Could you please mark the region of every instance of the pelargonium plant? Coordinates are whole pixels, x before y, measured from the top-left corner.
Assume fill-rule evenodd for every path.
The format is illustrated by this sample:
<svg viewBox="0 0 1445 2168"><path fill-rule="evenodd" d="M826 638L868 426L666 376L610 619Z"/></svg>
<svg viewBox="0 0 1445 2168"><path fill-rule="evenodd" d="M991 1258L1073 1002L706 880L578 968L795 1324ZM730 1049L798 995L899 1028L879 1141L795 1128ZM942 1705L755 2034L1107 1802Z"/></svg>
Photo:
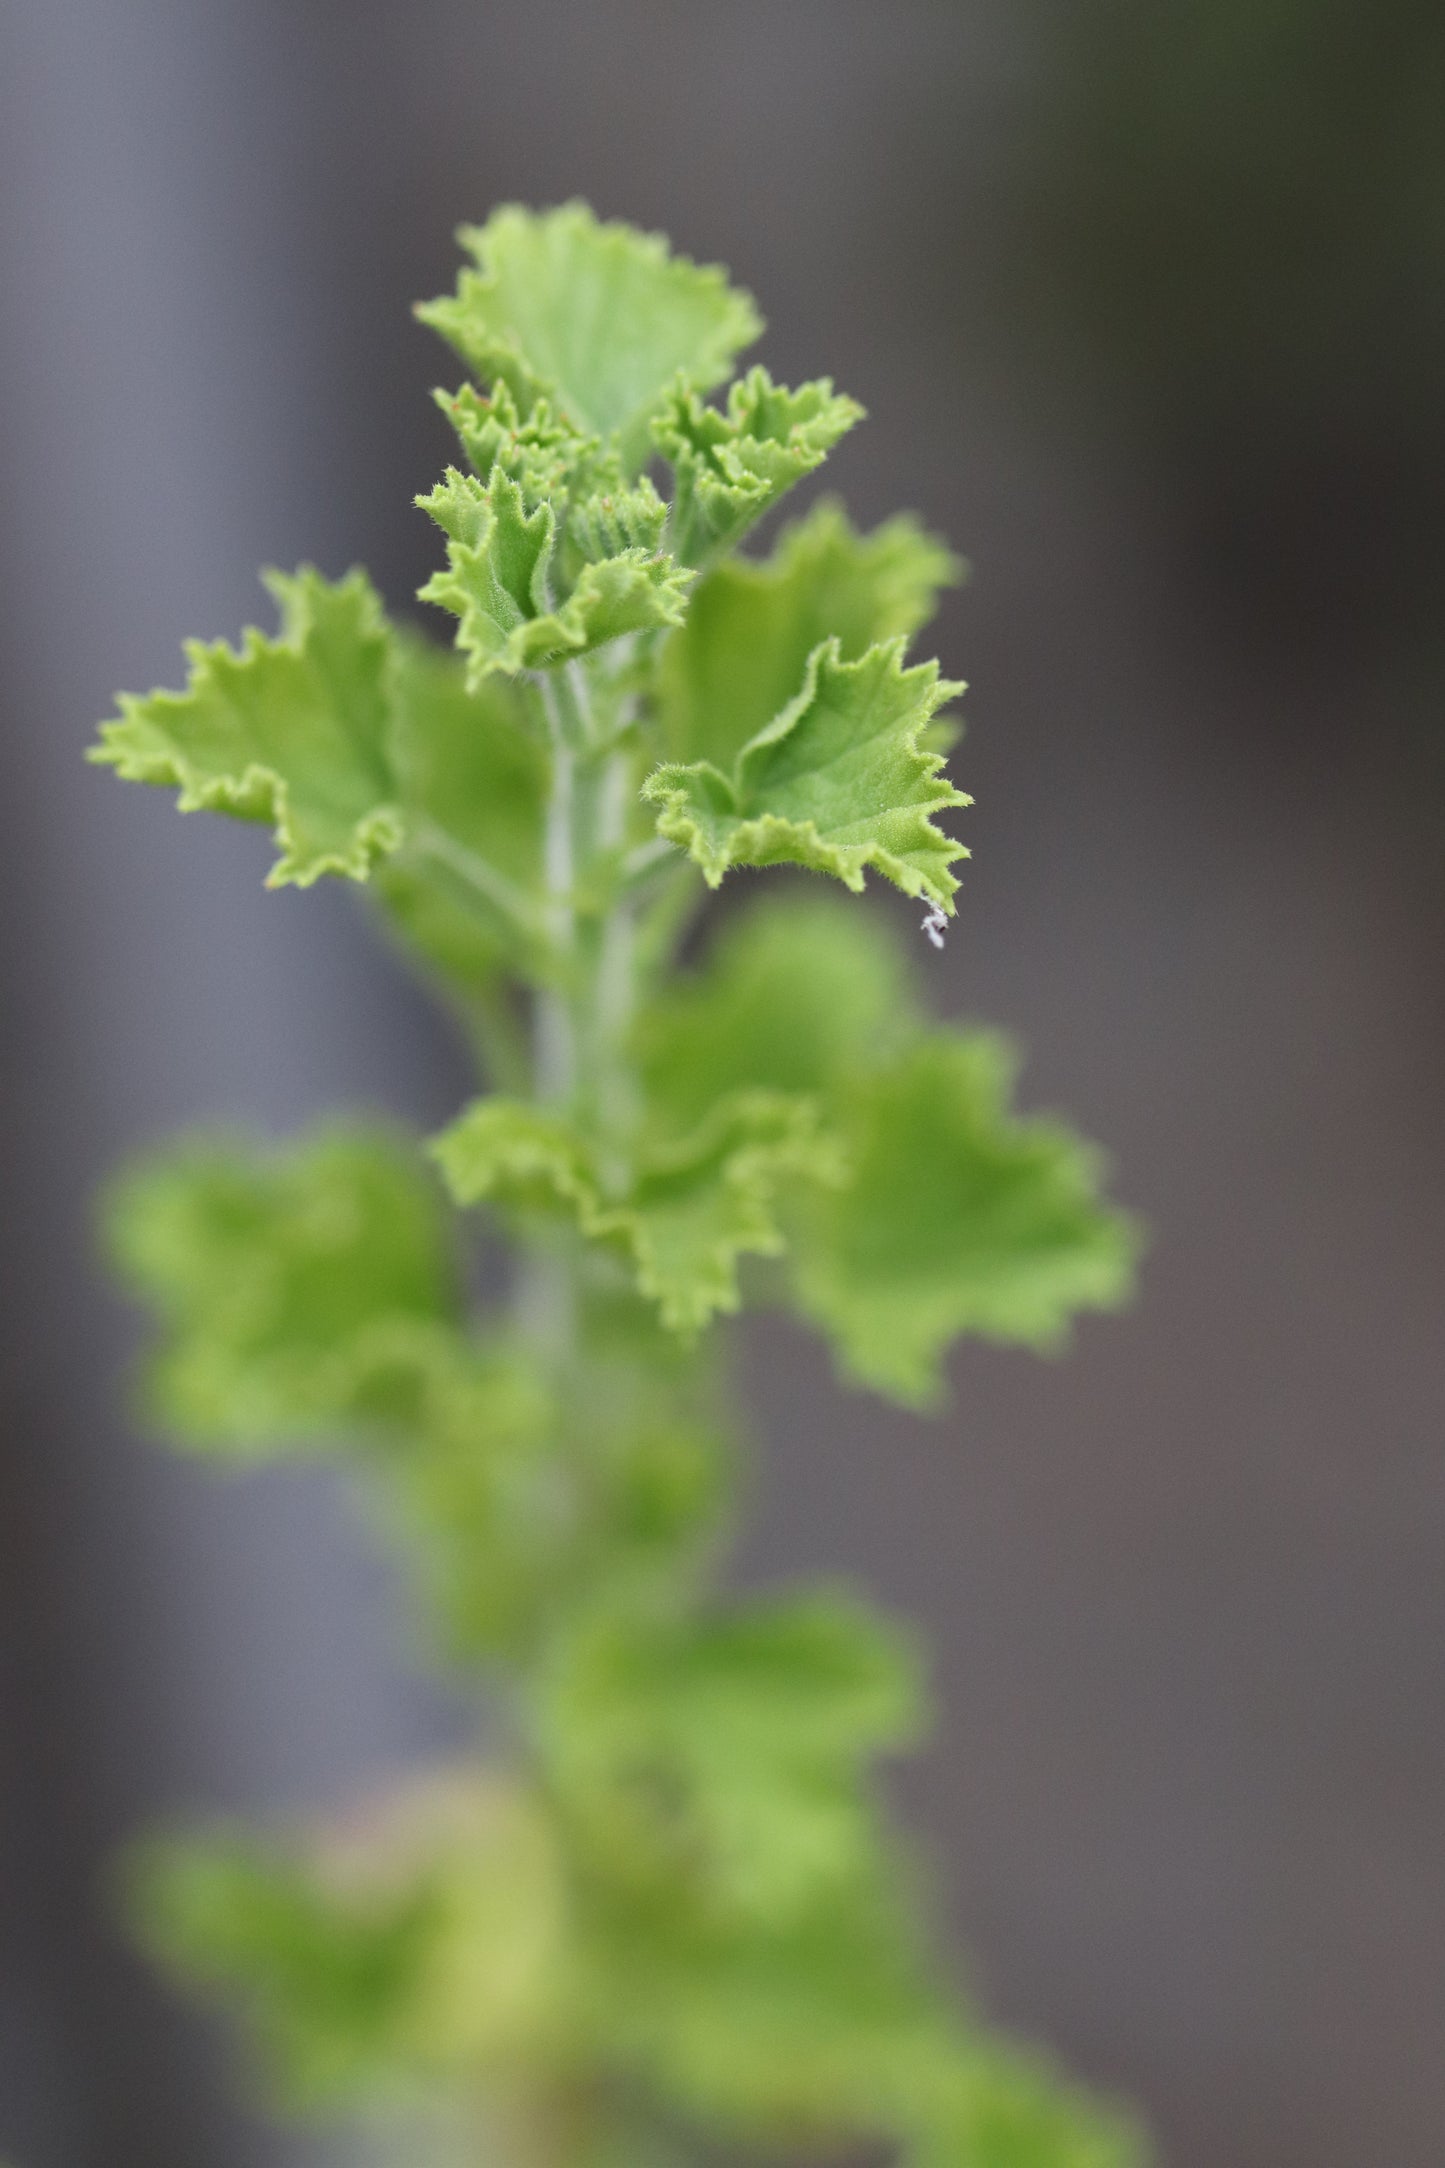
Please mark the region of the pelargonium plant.
<svg viewBox="0 0 1445 2168"><path fill-rule="evenodd" d="M279 1147L227 1134L184 1138L120 1178L106 1213L113 1256L158 1323L145 1383L150 1417L188 1449L236 1462L344 1455L396 1541L475 1739L449 1763L306 1830L212 1833L149 1846L134 1876L149 1940L186 1974L230 1993L280 2100L370 2120L389 2160L503 2168L674 2168L719 2156L900 2159L909 2168L1139 2168L1137 2128L986 2027L933 1949L917 1863L890 1826L877 1766L922 1736L926 1706L912 1637L839 1585L738 1594L724 1574L739 1458L721 1320L767 1304L824 1336L847 1383L921 1410L940 1402L945 1353L961 1333L1049 1348L1079 1310L1116 1305L1131 1277L1132 1229L1099 1200L1096 1156L1056 1122L1013 1112L1013 1058L997 1036L933 1021L918 983L954 912L961 846L938 821L968 802L945 774L958 687L909 651L958 562L908 516L862 533L826 498L751 555L751 533L863 417L825 378L790 390L734 360L763 329L749 296L650 237L574 204L538 215L511 205L460 236L469 259L453 295L420 308L466 372L440 399L460 454L422 504L446 550L421 599L452 623L451 645L388 615L363 572L267 574L280 630L190 649L185 690L123 698L94 758L179 800L273 830L271 885L356 882L475 1048L479 1092L435 1138L345 1117ZM870 875L914 900L926 935L896 933L858 899Z"/></svg>

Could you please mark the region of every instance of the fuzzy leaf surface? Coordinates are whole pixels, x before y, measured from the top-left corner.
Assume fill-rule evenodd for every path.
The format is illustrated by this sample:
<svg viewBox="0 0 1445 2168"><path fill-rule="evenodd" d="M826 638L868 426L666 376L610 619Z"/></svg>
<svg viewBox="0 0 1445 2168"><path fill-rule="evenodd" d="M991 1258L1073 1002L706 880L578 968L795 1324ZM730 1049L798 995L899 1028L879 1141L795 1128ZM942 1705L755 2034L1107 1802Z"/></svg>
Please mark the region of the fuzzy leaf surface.
<svg viewBox="0 0 1445 2168"><path fill-rule="evenodd" d="M223 642L187 644L190 675L186 691L120 696L121 718L106 725L90 757L126 779L178 787L180 811L211 810L273 825L280 853L268 885L308 885L325 873L362 880L401 840L402 826L387 758L389 631L375 591L359 570L333 586L308 567L291 576L269 571L264 578L281 611L281 632L273 639L249 627L237 652Z"/></svg>
<svg viewBox="0 0 1445 2168"><path fill-rule="evenodd" d="M433 398L454 427L473 472L485 484L498 466L520 486L527 510L566 497L581 475L592 476L604 463L599 438L586 436L563 417L554 414L550 400L539 398L524 416L504 381L497 384L489 396L466 384L454 394L436 392ZM605 479L621 482L621 469L615 466Z"/></svg>
<svg viewBox="0 0 1445 2168"><path fill-rule="evenodd" d="M450 611L460 620L456 641L470 662L469 681L477 685L492 671L536 670L577 658L627 633L676 625L682 621L691 574L657 549L626 547L617 554L583 562L565 600L553 606L552 586L558 523L552 506L545 502L528 512L520 485L498 467L487 484L452 468L435 490L418 500L448 536L448 569L434 575L421 590L421 598Z"/></svg>
<svg viewBox="0 0 1445 2168"><path fill-rule="evenodd" d="M834 637L843 661L854 661L879 642L911 637L933 615L939 590L961 578L961 562L907 515L892 519L866 535L855 530L838 504L827 500L783 532L771 557L760 563L739 559L725 560L697 584L684 626L666 641L659 666L659 716L664 744L674 761L707 761L728 772L740 750L798 696L812 651Z"/></svg>
<svg viewBox="0 0 1445 2168"><path fill-rule="evenodd" d="M674 390L653 428L654 440L673 469L676 483L674 522L676 554L686 563L699 564L732 547L794 485L819 466L837 441L864 416L857 401L834 393L831 380L822 378L793 390L774 385L766 369L758 365L730 386L725 409L710 407L684 386Z"/></svg>
<svg viewBox="0 0 1445 2168"><path fill-rule="evenodd" d="M455 1325L460 1315L456 1265L444 1200L421 1157L386 1131L338 1128L290 1150L270 1154L230 1139L185 1141L123 1175L113 1187L106 1216L109 1247L121 1276L157 1313L163 1335L149 1367L149 1396L166 1427L194 1442L251 1450L324 1432L353 1413L371 1370L397 1345Z"/></svg>
<svg viewBox="0 0 1445 2168"><path fill-rule="evenodd" d="M633 486L598 490L574 497L568 508L563 553L569 578L575 578L580 567L639 550L647 558L663 556L662 545L667 526L668 507L648 477L642 475ZM678 593L683 594L691 587L691 578L678 569Z"/></svg>
<svg viewBox="0 0 1445 2168"><path fill-rule="evenodd" d="M930 1405L940 1397L939 1359L949 1342L960 1333L1048 1348L1059 1343L1075 1310L1116 1307L1128 1293L1136 1241L1128 1223L1098 1202L1098 1156L1063 1127L1045 1119L1017 1120L1007 1107L1014 1066L1005 1048L991 1036L938 1033L921 1038L894 1061L858 1078L830 1107L850 1169L849 1181L801 1200L792 1246L796 1290L802 1309L833 1338L845 1372L907 1404Z"/></svg>
<svg viewBox="0 0 1445 2168"><path fill-rule="evenodd" d="M836 638L813 651L799 695L741 749L729 775L710 762L664 765L647 778L643 796L658 806L657 832L685 848L714 888L732 867L790 863L832 875L858 891L870 867L907 893L951 913L957 881L949 869L965 849L934 824L933 814L970 801L942 776L943 758L921 743L938 708L960 688L940 679L935 663L904 669L902 640L871 648L855 662L843 662Z"/></svg>
<svg viewBox="0 0 1445 2168"><path fill-rule="evenodd" d="M582 431L615 439L629 469L644 464L650 450L649 426L678 376L704 392L727 376L734 355L761 334L762 322L749 295L728 285L725 272L670 253L663 238L617 223L601 223L585 205L574 202L543 213L504 205L481 227L462 227L459 238L476 266L460 271L455 294L420 306L417 315L440 333L483 382L504 381L524 414L542 394Z"/></svg>
<svg viewBox="0 0 1445 2168"><path fill-rule="evenodd" d="M518 701L499 680L468 691L464 662L404 629L388 629L373 591L359 573L333 587L305 568L293 578L267 576L282 605L282 635L275 641L249 630L240 649L192 644L189 691L122 698L123 718L107 726L92 758L117 769L122 778L179 785L181 810L207 809L274 823L281 854L269 882L307 885L323 873L374 876L404 929L449 976L474 985L495 975L499 957L535 970L530 940L541 938L541 839L548 774L546 756L529 731Z"/></svg>
<svg viewBox="0 0 1445 2168"><path fill-rule="evenodd" d="M562 1116L544 1108L495 1097L476 1101L432 1146L452 1195L463 1206L489 1199L525 1210L563 1205L587 1237L618 1247L631 1261L640 1293L655 1302L667 1328L691 1337L715 1314L739 1308L737 1261L743 1254L774 1255L783 1247L776 1207L780 1187L794 1178L834 1179L837 1160L808 1103L752 1091L717 1102L706 1122L684 1141L643 1152L623 1193L609 1193L587 1141Z"/></svg>

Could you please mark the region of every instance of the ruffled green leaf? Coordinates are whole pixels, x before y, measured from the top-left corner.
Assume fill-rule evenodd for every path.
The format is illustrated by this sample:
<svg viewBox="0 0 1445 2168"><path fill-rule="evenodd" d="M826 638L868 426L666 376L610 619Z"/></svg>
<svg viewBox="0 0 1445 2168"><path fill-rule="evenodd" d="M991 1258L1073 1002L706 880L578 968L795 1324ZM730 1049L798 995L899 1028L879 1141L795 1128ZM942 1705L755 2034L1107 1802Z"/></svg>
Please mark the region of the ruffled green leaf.
<svg viewBox="0 0 1445 2168"><path fill-rule="evenodd" d="M703 392L727 376L734 355L758 336L763 326L750 296L729 286L724 272L669 253L665 240L619 223L600 223L586 205L575 202L540 214L512 204L496 210L483 227L462 227L458 239L476 263L460 272L455 295L418 306L417 315L441 334L483 382L504 381L525 414L542 395L581 431L615 439L629 469L644 465L650 451L649 426L678 375Z"/></svg>
<svg viewBox="0 0 1445 2168"><path fill-rule="evenodd" d="M455 395L434 395L454 425L476 475L485 485L498 468L519 486L527 514L547 504L556 519L555 556L547 568L568 592L584 566L641 549L648 557L661 554L670 510L645 474L629 484L616 454L553 414L549 402L541 398L523 420L505 383L499 383L488 398L468 384Z"/></svg>
<svg viewBox="0 0 1445 2168"><path fill-rule="evenodd" d="M1128 1221L1099 1204L1099 1157L1069 1132L1050 1120L1016 1120L1007 1108L1014 1066L1005 1048L992 1037L938 1033L919 1040L898 1059L857 1079L829 1105L852 1174L845 1184L801 1198L791 1245L797 1298L803 1310L831 1336L847 1374L908 1404L929 1405L941 1396L939 1361L950 1340L963 1333L1046 1348L1058 1344L1074 1311L1118 1306L1129 1290L1136 1239Z"/></svg>
<svg viewBox="0 0 1445 2168"><path fill-rule="evenodd" d="M694 1136L670 1148L654 1148L644 1159L630 1197L626 1239L634 1257L639 1291L657 1302L665 1325L686 1335L697 1331L716 1313L733 1313L741 1306L736 1265L743 1254L770 1256L780 1252L784 1244L776 1213L780 1189L798 1179L827 1181L836 1178L836 1154L819 1130L813 1108L774 1095L749 1092L718 1103Z"/></svg>
<svg viewBox="0 0 1445 2168"><path fill-rule="evenodd" d="M597 491L575 500L568 509L565 540L581 563L598 562L639 550L648 556L660 555L668 518L668 508L649 479L643 475L633 487Z"/></svg>
<svg viewBox="0 0 1445 2168"><path fill-rule="evenodd" d="M918 1013L911 967L884 922L829 891L768 897L726 921L714 937L701 967L663 988L639 1020L638 1053L653 1121L674 1136L697 1128L718 1096L750 1088L824 1097L842 1080L888 1056L916 1023Z"/></svg>
<svg viewBox="0 0 1445 2168"><path fill-rule="evenodd" d="M154 1411L166 1426L191 1442L251 1450L323 1434L355 1413L371 1379L435 1331L455 1329L461 1314L456 1262L445 1203L423 1159L387 1131L336 1128L288 1150L265 1153L238 1141L205 1138L184 1142L131 1169L113 1186L105 1214L108 1245L123 1280L157 1312L162 1339L149 1364L147 1383Z"/></svg>
<svg viewBox="0 0 1445 2168"><path fill-rule="evenodd" d="M223 642L187 644L190 675L186 692L120 696L121 718L106 725L90 757L128 779L178 787L180 811L213 810L272 825L281 854L268 877L269 885L307 885L328 872L362 880L401 840L402 825L387 755L390 636L377 596L359 570L332 586L309 567L292 576L270 571L264 578L281 611L281 635L273 640L250 627L238 652Z"/></svg>
<svg viewBox="0 0 1445 2168"><path fill-rule="evenodd" d="M904 669L902 640L873 648L855 662L844 662L834 638L811 655L800 694L744 746L728 774L709 762L664 765L647 778L643 795L658 806L657 832L685 848L714 888L732 867L791 863L832 875L859 891L870 867L907 893L951 914L957 881L949 869L965 849L934 824L932 814L971 802L942 776L943 758L922 743L937 708L962 688L940 679L935 663Z"/></svg>
<svg viewBox="0 0 1445 2168"><path fill-rule="evenodd" d="M773 1255L783 1246L775 1209L781 1184L796 1177L835 1179L837 1161L808 1104L752 1091L718 1102L701 1128L679 1143L643 1151L624 1191L615 1195L605 1183L590 1145L563 1116L541 1107L494 1097L476 1101L432 1146L452 1194L463 1206L489 1199L526 1210L564 1205L585 1236L616 1247L630 1259L640 1293L657 1303L665 1326L684 1335L694 1334L717 1312L733 1312L740 1306L736 1264L742 1254Z"/></svg>
<svg viewBox="0 0 1445 2168"><path fill-rule="evenodd" d="M438 391L433 397L454 428L476 477L486 483L497 466L519 485L528 511L545 502L563 501L579 479L622 482L621 471L614 461L609 475L598 437L585 435L555 413L548 399L540 398L524 416L505 383L498 383L489 397L468 384L453 395Z"/></svg>
<svg viewBox="0 0 1445 2168"><path fill-rule="evenodd" d="M674 551L683 562L698 565L732 547L795 484L819 466L835 443L865 415L858 402L833 392L831 379L820 379L793 390L774 385L766 369L758 365L730 386L725 410L710 407L684 386L674 390L653 428L654 439L675 474Z"/></svg>
<svg viewBox="0 0 1445 2168"><path fill-rule="evenodd" d="M1049 1122L1019 1122L1007 1110L1012 1066L997 1040L930 1031L917 1004L911 971L884 925L822 895L756 904L722 929L701 967L658 997L639 1027L638 1052L653 1128L682 1134L702 1120L713 1096L757 1086L808 1098L844 1169L842 1180L798 1189L783 1219L802 1307L832 1335L850 1375L913 1404L936 1398L938 1360L961 1332L1048 1346L1076 1309L1113 1304L1126 1293L1134 1244L1129 1225L1098 1203L1098 1163L1086 1147Z"/></svg>
<svg viewBox="0 0 1445 2168"><path fill-rule="evenodd" d="M909 517L894 518L867 535L856 532L837 503L826 500L783 534L767 561L726 560L698 583L685 624L664 646L659 666L658 709L663 741L671 758L681 762L708 761L727 772L745 744L794 700L802 685L809 657L822 642L836 637L843 661L854 661L879 642L911 636L933 615L938 591L961 577L961 562Z"/></svg>
<svg viewBox="0 0 1445 2168"><path fill-rule="evenodd" d="M528 512L520 485L498 467L487 484L453 469L430 495L417 499L448 535L448 570L435 574L420 591L422 598L450 611L460 619L457 642L470 661L469 682L478 685L491 671L539 670L576 658L628 633L680 624L692 575L658 550L634 546L595 562L583 562L565 600L554 606L552 581L557 570L557 517L550 503Z"/></svg>
<svg viewBox="0 0 1445 2168"><path fill-rule="evenodd" d="M308 884L324 873L376 876L393 913L429 959L471 988L494 975L501 958L525 975L539 975L542 933L541 840L549 770L515 697L499 680L468 690L464 663L407 631L388 628L370 586L359 573L332 587L307 568L293 578L266 576L283 609L279 640L249 630L240 650L192 645L189 691L122 698L123 719L107 726L91 758L116 768L124 779L179 785L181 810L207 809L274 823L282 853L269 882Z"/></svg>
<svg viewBox="0 0 1445 2168"><path fill-rule="evenodd" d="M494 1095L476 1100L432 1142L431 1150L453 1199L464 1207L493 1199L524 1208L544 1208L558 1201L573 1208L586 1233L612 1232L598 1224L606 1214L599 1183L587 1145L563 1115L544 1107Z"/></svg>

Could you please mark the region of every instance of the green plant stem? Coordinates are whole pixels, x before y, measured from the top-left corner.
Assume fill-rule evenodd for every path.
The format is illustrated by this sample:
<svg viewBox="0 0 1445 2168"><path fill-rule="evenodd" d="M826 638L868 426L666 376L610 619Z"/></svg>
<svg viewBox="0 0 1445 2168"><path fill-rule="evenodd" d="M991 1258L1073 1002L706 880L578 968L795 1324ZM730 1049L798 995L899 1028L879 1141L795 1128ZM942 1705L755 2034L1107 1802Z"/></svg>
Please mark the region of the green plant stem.
<svg viewBox="0 0 1445 2168"><path fill-rule="evenodd" d="M576 1087L577 1057L573 981L576 970L576 840L574 835L576 754L561 738L553 738L551 779L545 823L544 868L548 927L554 962L553 980L535 996L535 1089L539 1103L559 1107L570 1106Z"/></svg>
<svg viewBox="0 0 1445 2168"><path fill-rule="evenodd" d="M551 742L551 775L545 819L544 866L547 923L554 964L553 978L535 993L533 1011L534 1093L539 1104L563 1110L574 1098L577 1068L577 1048L572 981L575 969L575 839L573 835L576 752L547 678L537 687ZM553 1375L569 1370L574 1356L577 1327L577 1294L573 1261L561 1245L543 1238L527 1244L516 1292L515 1311L522 1331Z"/></svg>
<svg viewBox="0 0 1445 2168"><path fill-rule="evenodd" d="M586 668L576 664L541 676L536 690L550 740L551 768L544 841L547 937L553 960L552 976L535 993L533 1007L534 1091L537 1103L565 1112L592 1138L606 1181L623 1184L638 1095L629 1046L637 995L636 899L616 874L636 780L633 755L617 744L597 747ZM565 1399L576 1391L583 1358L582 1285L586 1261L576 1237L543 1235L527 1245L515 1300L519 1323ZM596 2102L561 2080L515 2098L500 2116L493 2105L488 2136L507 2168L567 2168L595 2139ZM584 1496L596 1480L580 1435L570 1478Z"/></svg>
<svg viewBox="0 0 1445 2168"><path fill-rule="evenodd" d="M598 747L592 688L584 665L575 663L540 675L534 683L550 741L551 767L544 845L547 939L553 966L551 977L534 998L534 1088L538 1103L566 1112L593 1141L605 1182L620 1191L625 1184L638 1095L628 1050L637 992L636 904L617 874L635 782L634 757L623 742ZM579 1296L576 1246L536 1244L519 1285L518 1314L554 1372L565 1374L574 1360Z"/></svg>
<svg viewBox="0 0 1445 2168"><path fill-rule="evenodd" d="M585 860L607 881L605 906L590 915L582 931L583 980L579 992L581 1011L579 1036L584 1062L578 1097L578 1115L595 1136L604 1182L620 1189L626 1178L629 1145L636 1118L636 1087L629 1050L637 994L634 902L619 884L615 892L607 874L619 857L625 834L629 797L636 784L628 751L615 748L596 760L587 778Z"/></svg>

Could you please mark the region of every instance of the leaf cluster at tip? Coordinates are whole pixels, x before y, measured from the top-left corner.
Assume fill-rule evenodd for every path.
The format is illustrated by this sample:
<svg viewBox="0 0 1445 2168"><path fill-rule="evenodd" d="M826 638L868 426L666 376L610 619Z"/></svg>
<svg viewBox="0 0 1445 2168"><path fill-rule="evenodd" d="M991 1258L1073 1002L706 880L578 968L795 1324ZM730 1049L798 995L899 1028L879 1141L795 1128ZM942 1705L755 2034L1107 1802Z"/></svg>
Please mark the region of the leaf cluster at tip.
<svg viewBox="0 0 1445 2168"><path fill-rule="evenodd" d="M524 410L546 394L579 430L615 439L628 466L642 464L650 449L650 424L679 375L704 392L727 376L734 355L757 339L764 325L750 296L732 287L718 266L700 266L670 252L665 239L621 224L599 222L584 203L575 202L541 216L514 204L497 209L483 227L463 226L458 236L475 266L461 272L454 295L417 306L417 315L443 336L480 380L503 383Z"/></svg>
<svg viewBox="0 0 1445 2168"><path fill-rule="evenodd" d="M422 668L359 572L332 586L313 570L267 576L282 611L278 636L248 631L240 648L192 645L186 690L124 697L94 756L127 778L177 787L180 805L271 824L279 847L271 882L305 885L328 873L366 881L381 867L403 918L451 961L467 943L447 930L459 883L485 897L519 942L523 976L544 968L532 944L542 908L540 858L519 867L521 832L539 828L547 781L542 757L530 806L518 799L519 741L536 728L534 685L594 658L603 673L592 697L596 731L634 728L644 795L629 816L634 839L679 845L713 884L732 866L794 863L859 885L867 868L950 913L961 849L933 818L968 801L944 779L934 709L959 689L900 663L900 651L959 568L949 553L907 520L861 536L829 505L784 533L771 559L751 564L728 554L862 415L826 378L789 391L756 365L713 407L705 396L762 326L722 273L669 255L661 243L572 206L537 215L509 206L465 237L474 261L451 298L422 308L479 379L440 396L467 460L418 500L444 533L447 560L421 594L452 617L466 690L490 701L473 726L494 736L508 774L505 820L494 819L484 787L443 805L420 802L408 782L443 759L458 707L441 668ZM660 457L672 476L664 496L644 466Z"/></svg>

